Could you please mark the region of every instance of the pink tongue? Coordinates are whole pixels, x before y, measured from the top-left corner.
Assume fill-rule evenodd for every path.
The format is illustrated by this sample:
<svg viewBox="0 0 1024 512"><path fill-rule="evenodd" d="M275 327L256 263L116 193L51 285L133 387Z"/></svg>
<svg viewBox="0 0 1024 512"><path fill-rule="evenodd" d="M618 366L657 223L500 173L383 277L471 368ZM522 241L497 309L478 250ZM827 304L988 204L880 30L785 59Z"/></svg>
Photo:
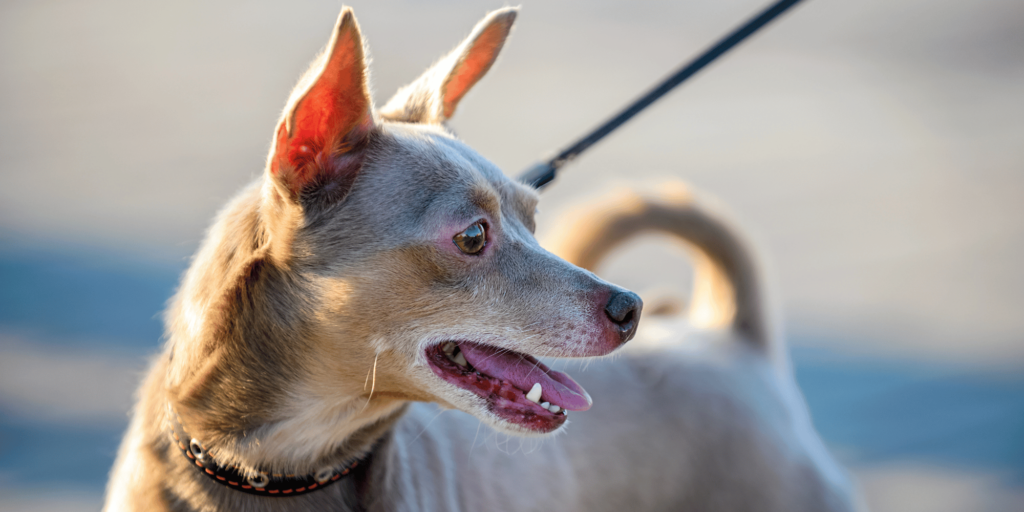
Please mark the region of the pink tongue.
<svg viewBox="0 0 1024 512"><path fill-rule="evenodd" d="M547 401L564 409L575 411L582 411L590 408L592 402L583 388L565 373L552 370L525 359L519 354L502 349L470 343L459 343L459 347L470 364L482 373L498 379L509 381L517 388L529 391L535 383L540 383L542 388L541 402Z"/></svg>

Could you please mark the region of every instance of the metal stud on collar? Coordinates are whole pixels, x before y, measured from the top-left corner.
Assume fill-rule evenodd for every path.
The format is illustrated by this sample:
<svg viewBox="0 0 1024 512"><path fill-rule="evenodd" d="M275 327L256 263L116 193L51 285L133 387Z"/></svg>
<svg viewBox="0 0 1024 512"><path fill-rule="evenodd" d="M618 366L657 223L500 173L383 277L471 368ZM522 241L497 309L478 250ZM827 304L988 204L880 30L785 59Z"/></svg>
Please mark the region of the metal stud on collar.
<svg viewBox="0 0 1024 512"><path fill-rule="evenodd" d="M314 476L315 479L318 483L323 484L331 479L336 473L334 468L330 467L326 467L319 470Z"/></svg>
<svg viewBox="0 0 1024 512"><path fill-rule="evenodd" d="M203 461L206 457L206 453L200 441L194 438L190 442L189 448L191 452L197 460Z"/></svg>
<svg viewBox="0 0 1024 512"><path fill-rule="evenodd" d="M270 480L268 475L262 472L260 472L255 475L248 478L246 482L254 488L259 489L266 487Z"/></svg>

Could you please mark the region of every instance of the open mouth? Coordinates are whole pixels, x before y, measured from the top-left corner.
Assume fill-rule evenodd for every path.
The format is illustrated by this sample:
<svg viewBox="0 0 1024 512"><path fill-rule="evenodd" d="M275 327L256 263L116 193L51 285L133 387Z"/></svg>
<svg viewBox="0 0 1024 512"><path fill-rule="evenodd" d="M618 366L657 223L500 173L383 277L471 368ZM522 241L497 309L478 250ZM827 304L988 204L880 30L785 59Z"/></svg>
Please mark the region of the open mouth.
<svg viewBox="0 0 1024 512"><path fill-rule="evenodd" d="M450 384L468 390L485 399L489 410L502 419L536 432L551 432L566 422L567 411L582 411L590 408L592 401L584 389L565 373L552 370L532 356L505 349L469 342L448 341L426 348L427 360L436 375Z"/></svg>

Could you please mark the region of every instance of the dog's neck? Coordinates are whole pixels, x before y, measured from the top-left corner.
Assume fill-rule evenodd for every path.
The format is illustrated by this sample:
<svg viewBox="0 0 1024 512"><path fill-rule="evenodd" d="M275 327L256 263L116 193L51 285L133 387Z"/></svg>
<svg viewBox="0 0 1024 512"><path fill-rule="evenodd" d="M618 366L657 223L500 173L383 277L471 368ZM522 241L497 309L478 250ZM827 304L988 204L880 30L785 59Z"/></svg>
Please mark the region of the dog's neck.
<svg viewBox="0 0 1024 512"><path fill-rule="evenodd" d="M242 369L225 361L257 360L260 356L243 351L226 357L225 351L240 349L226 342L224 348L211 352L207 357L209 363L191 371L190 386L167 387L164 394L169 414L188 428L189 437L199 439L219 465L238 466L244 470L291 474L307 474L324 467L340 467L347 462L364 457L401 417L409 403L403 400L377 396L371 400L358 393L342 396L300 382L274 381L269 370L257 368L256 376L265 375L272 385L254 382L252 368ZM196 360L182 354L181 358Z"/></svg>
<svg viewBox="0 0 1024 512"><path fill-rule="evenodd" d="M381 493L387 479L391 432L406 411L403 403L373 421L363 421L361 416L336 425L337 431L350 431L341 442L330 448L305 435L279 443L288 430L279 424L269 423L257 428L251 435L220 435L218 445L231 450L210 450L208 460L220 467L235 465L240 461L260 461L250 464L240 464L237 473L253 470L271 474L315 474L307 459L293 459L286 456L267 460L267 451L261 452L258 447L281 443L279 450L315 441L322 451L315 459L321 467L351 467L349 463L358 459L359 464L330 485L312 492L272 499L243 493L207 477L191 458L181 453L170 421L160 421L167 416L159 415L152 424L154 437L150 446L158 447L165 464L164 478L168 485L168 492L197 503L219 504L226 509L240 508L247 510L307 510L328 508L332 510L367 510L371 504L387 497ZM159 409L169 414L175 409L168 398L163 407L147 407L152 411ZM297 426L299 420L288 420L280 423ZM274 438L263 437L262 432L275 432ZM204 442L204 447L216 448Z"/></svg>
<svg viewBox="0 0 1024 512"><path fill-rule="evenodd" d="M345 465L346 469L330 481L330 485L321 485L315 490L282 494L277 491L263 495L246 493L202 473L204 469L197 467L195 459L180 453L173 439L174 431L162 433L169 442L165 450L167 466L166 475L173 475L174 484L169 485L169 492L182 498L227 509L262 510L274 511L328 509L335 510L366 510L387 498L384 488L388 479L387 474L392 428L405 412L403 407L379 421L362 427L348 437L345 444L324 460L350 461L358 459L358 464ZM206 467L215 468L224 466L211 455L206 456ZM298 475L291 480L299 480L303 475ZM247 482L239 479L240 486ZM178 436L182 437L178 427Z"/></svg>
<svg viewBox="0 0 1024 512"><path fill-rule="evenodd" d="M164 432L172 437L184 437L179 443L186 447L194 438L218 466L236 466L243 470L262 470L284 474L310 474L323 467L344 468L350 462L363 459L404 414L407 403L396 403L383 408L376 408L372 414L362 413L333 418L329 415L302 414L275 421L270 421L242 433L214 432L188 428L172 402L167 402ZM195 413L186 416L195 419Z"/></svg>
<svg viewBox="0 0 1024 512"><path fill-rule="evenodd" d="M366 454L402 415L406 401L377 395L370 401L361 390L362 380L342 386L323 386L341 379L328 368L316 368L317 362L301 358L298 346L318 343L302 335L310 308L280 312L280 303L303 304L309 291L296 283L295 272L270 251L258 208L261 190L258 185L251 188L223 211L187 274L167 316L170 336L165 354L166 367L163 397L219 464L237 466L244 470L306 475L326 466L337 466Z"/></svg>

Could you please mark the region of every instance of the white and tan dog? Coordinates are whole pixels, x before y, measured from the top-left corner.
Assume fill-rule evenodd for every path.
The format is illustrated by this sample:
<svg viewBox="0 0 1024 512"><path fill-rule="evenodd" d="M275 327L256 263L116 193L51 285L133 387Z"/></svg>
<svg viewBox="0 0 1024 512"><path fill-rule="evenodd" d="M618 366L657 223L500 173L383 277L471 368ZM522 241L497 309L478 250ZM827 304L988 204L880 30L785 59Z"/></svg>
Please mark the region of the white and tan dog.
<svg viewBox="0 0 1024 512"><path fill-rule="evenodd" d="M770 355L772 341L757 276L747 252L726 227L687 202L652 216L651 201L619 201L630 208L576 233L573 258L582 263L622 237L621 222L665 229L687 238L708 257L711 329L686 331L692 339L740 339L703 349L641 345L613 361L594 362L579 383L539 361L537 357L582 358L610 354L635 335L642 305L638 297L542 249L533 237L536 191L513 181L443 127L463 96L491 66L512 27L515 9L491 12L459 47L376 111L368 94L364 45L352 11L344 8L326 50L296 87L275 132L265 174L226 206L209 231L166 315L167 341L144 382L109 482L106 510L198 510L849 510L851 496L842 474L821 447L786 368ZM535 450L511 452L476 442L481 422L503 434L546 437ZM469 413L438 415L438 407Z"/></svg>

